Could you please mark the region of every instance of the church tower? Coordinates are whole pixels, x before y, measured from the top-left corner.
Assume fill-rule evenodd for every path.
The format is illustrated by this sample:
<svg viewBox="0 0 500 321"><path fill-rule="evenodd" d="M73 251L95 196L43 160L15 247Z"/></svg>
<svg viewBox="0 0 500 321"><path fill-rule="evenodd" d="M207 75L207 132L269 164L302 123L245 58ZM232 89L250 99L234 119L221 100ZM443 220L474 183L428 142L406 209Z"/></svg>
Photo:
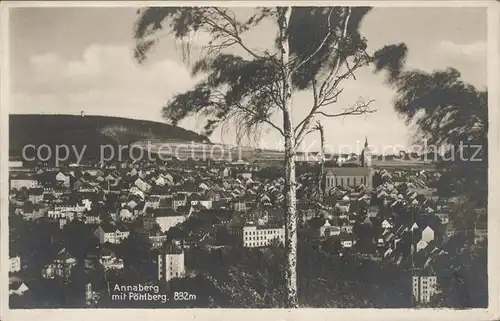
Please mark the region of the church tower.
<svg viewBox="0 0 500 321"><path fill-rule="evenodd" d="M365 137L365 144L361 154L361 166L364 167L371 167L372 163L372 156L371 151L368 144L367 137Z"/></svg>

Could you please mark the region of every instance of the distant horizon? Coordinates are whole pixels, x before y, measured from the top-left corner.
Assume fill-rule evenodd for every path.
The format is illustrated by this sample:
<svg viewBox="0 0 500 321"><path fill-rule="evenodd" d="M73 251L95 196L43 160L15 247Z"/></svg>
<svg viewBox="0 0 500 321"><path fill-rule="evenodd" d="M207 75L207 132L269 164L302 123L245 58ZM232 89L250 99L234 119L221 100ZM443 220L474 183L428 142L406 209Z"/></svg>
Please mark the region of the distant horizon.
<svg viewBox="0 0 500 321"><path fill-rule="evenodd" d="M171 126L177 127L182 129L194 132L199 135L204 136L204 135L178 125L172 125L165 121L157 121L146 119L135 118L123 116L115 116L92 114L85 114L82 116L81 114L43 113L14 113L10 112L9 116L13 115L18 116L60 116L89 117L102 117L132 120L141 121L151 122ZM280 152L284 152L284 149L262 148L258 146L238 145L230 144L226 144L218 142L214 142L207 137L209 140L211 145L217 145L231 147L235 147L248 148L258 150L263 150ZM403 149L393 153L372 153L372 155L377 156L389 156L396 155L401 152L411 153ZM343 153L327 152L324 154L329 155L339 156L348 155L360 155L360 152ZM302 155L303 154L318 154L321 152L318 150L310 150L306 151L298 150L297 153ZM172 141L180 141L188 143L191 142L188 140L184 140L177 138L172 138ZM358 139L358 146L362 141ZM419 155L423 155L427 153L417 153ZM201 144L200 141L196 143Z"/></svg>

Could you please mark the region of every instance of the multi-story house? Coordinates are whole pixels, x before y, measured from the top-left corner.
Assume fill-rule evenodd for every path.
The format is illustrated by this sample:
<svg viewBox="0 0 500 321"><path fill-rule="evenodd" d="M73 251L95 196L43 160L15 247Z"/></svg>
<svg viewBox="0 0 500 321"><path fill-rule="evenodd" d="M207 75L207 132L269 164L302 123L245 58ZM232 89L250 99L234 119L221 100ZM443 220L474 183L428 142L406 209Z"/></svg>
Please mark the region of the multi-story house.
<svg viewBox="0 0 500 321"><path fill-rule="evenodd" d="M85 223L88 224L100 224L101 220L100 221L100 217L98 213L87 213L85 216Z"/></svg>
<svg viewBox="0 0 500 321"><path fill-rule="evenodd" d="M38 181L35 179L29 176L25 175L21 175L14 178L11 178L10 183L10 189L13 190L19 190L23 188L29 189L38 187Z"/></svg>
<svg viewBox="0 0 500 321"><path fill-rule="evenodd" d="M118 244L122 242L126 238L129 236L130 232L127 228L123 227L116 227L109 225L99 226L94 232L94 234L98 239L100 243L107 243Z"/></svg>
<svg viewBox="0 0 500 321"><path fill-rule="evenodd" d="M278 226L270 225L264 226L248 225L244 225L239 228L232 231L236 236L241 238L242 243L244 247L261 247L271 245L275 241L282 243L284 243L284 237L285 233L284 226Z"/></svg>
<svg viewBox="0 0 500 321"><path fill-rule="evenodd" d="M158 196L150 196L145 199L143 211L144 211L145 213L148 208L154 209L158 209L160 205L160 197Z"/></svg>
<svg viewBox="0 0 500 321"><path fill-rule="evenodd" d="M19 255L15 255L17 256L9 257L9 272L17 272L21 270L21 259Z"/></svg>
<svg viewBox="0 0 500 321"><path fill-rule="evenodd" d="M192 206L199 205L200 205L207 209L211 209L212 207L212 200L207 197L199 196L192 195L190 202Z"/></svg>
<svg viewBox="0 0 500 321"><path fill-rule="evenodd" d="M57 183L62 186L67 187L71 186L70 185L71 177L69 174L65 174L61 172L59 172L55 177Z"/></svg>
<svg viewBox="0 0 500 321"><path fill-rule="evenodd" d="M52 279L56 277L69 278L71 274L72 269L77 263L76 258L70 255L64 247L63 249L59 251L54 261L46 266L42 269L42 277L48 279Z"/></svg>
<svg viewBox="0 0 500 321"><path fill-rule="evenodd" d="M319 229L318 237L323 237L336 236L340 234L341 232L341 227L336 225L331 225L328 219L326 219L324 224Z"/></svg>
<svg viewBox="0 0 500 321"><path fill-rule="evenodd" d="M415 302L420 303L429 303L433 295L437 294L437 277L429 273L416 273L418 274L413 276L413 281L412 285L413 289L413 295Z"/></svg>
<svg viewBox="0 0 500 321"><path fill-rule="evenodd" d="M183 250L175 249L171 249L158 255L158 280L162 280L167 282L174 278L182 277L185 273L184 254Z"/></svg>
<svg viewBox="0 0 500 321"><path fill-rule="evenodd" d="M161 235L150 235L148 238L152 248L160 248L167 239L167 235L163 235L159 234Z"/></svg>
<svg viewBox="0 0 500 321"><path fill-rule="evenodd" d="M61 219L66 218L68 213L75 213L73 212L64 211L56 210L48 210L47 215L48 218L53 219Z"/></svg>
<svg viewBox="0 0 500 321"><path fill-rule="evenodd" d="M187 203L187 195L185 194L177 194L172 200L172 207L174 211L179 207L181 206L185 206Z"/></svg>
<svg viewBox="0 0 500 321"><path fill-rule="evenodd" d="M124 265L123 263L123 259L118 258L114 252L107 248L103 248L103 249L100 254L99 262L102 264L106 271L107 270L119 270L123 269Z"/></svg>

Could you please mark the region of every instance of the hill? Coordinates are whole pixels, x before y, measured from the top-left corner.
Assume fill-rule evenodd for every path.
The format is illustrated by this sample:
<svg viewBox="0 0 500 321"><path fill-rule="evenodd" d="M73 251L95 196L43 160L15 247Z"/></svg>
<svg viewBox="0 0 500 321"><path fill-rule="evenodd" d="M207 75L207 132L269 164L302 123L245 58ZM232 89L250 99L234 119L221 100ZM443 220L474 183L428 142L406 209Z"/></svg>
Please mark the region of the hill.
<svg viewBox="0 0 500 321"><path fill-rule="evenodd" d="M114 117L98 116L52 115L28 115L9 115L9 156L20 157L24 146L31 144L38 146L45 144L54 149L56 145L67 145L71 149L73 145L79 152L85 145L85 160L94 159L100 155L101 146L108 144L114 146L123 145L127 146L132 143L141 140L153 140L158 139L165 140L194 141L199 142L208 141L207 137L182 128L159 122Z"/></svg>

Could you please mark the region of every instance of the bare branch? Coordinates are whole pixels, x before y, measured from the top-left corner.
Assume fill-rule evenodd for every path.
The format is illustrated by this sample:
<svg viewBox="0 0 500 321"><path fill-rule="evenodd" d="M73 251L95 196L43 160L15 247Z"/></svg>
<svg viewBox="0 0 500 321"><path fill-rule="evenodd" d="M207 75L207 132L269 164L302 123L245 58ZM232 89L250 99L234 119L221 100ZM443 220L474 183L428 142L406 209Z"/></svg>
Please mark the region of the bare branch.
<svg viewBox="0 0 500 321"><path fill-rule="evenodd" d="M235 106L238 108L243 111L248 113L249 114L257 117L258 116L257 113L256 113L250 109L242 105L241 103L237 102L236 101ZM284 136L284 133L282 129L280 128L275 124L268 118L262 118L262 121L268 124L278 131L280 134Z"/></svg>
<svg viewBox="0 0 500 321"><path fill-rule="evenodd" d="M370 104L374 102L374 100L371 100L367 102L363 102L359 101L352 107L348 109L344 110L344 112L335 114L328 114L324 112L320 111L317 111L313 114L317 114L322 115L326 117L332 118L350 115L359 115L376 112L376 110L370 109Z"/></svg>
<svg viewBox="0 0 500 321"><path fill-rule="evenodd" d="M342 33L335 45L334 49L335 53L334 62L330 71L320 88L319 92L313 87L314 102L309 113L298 125L295 130L296 138L297 142L306 131L307 133L311 119L319 108L334 103L342 91L341 90L333 94L341 81L348 78L353 72L362 65L359 61L352 69L350 67L347 72L339 76L333 81L332 77L338 74L341 65L340 63L340 47L347 35L347 30L349 21L351 14L351 8L347 7L346 17ZM316 85L313 81L314 87Z"/></svg>
<svg viewBox="0 0 500 321"><path fill-rule="evenodd" d="M216 7L212 7L215 11L218 16L225 20L228 24L232 26L233 30L230 30L224 26L222 26L215 21L206 17L205 18L206 23L216 30L217 30L226 36L231 37L235 40L235 43L239 44L241 48L245 50L250 55L257 59L262 59L263 57L252 50L245 45L242 40L238 31L236 19L231 17L224 11Z"/></svg>
<svg viewBox="0 0 500 321"><path fill-rule="evenodd" d="M261 121L266 123L273 127L275 129L282 135L284 135L284 133L282 129L271 121L269 118L263 118L258 115L255 111L248 107L244 106L241 102L237 101L232 101L234 107L235 107L241 111L246 113L249 115L260 118ZM219 99L226 99L227 97L223 92L219 91L215 91L215 93L219 94Z"/></svg>
<svg viewBox="0 0 500 321"><path fill-rule="evenodd" d="M332 68L329 74L326 78L320 90L320 96L321 96L326 85L331 81L331 77L337 74L340 68L341 64L339 63L340 59L339 50L340 52L340 46L341 44L347 36L347 29L351 14L351 8L347 7L346 21L345 22L342 34L340 38L337 42L334 50L335 52L334 61L332 65Z"/></svg>
<svg viewBox="0 0 500 321"><path fill-rule="evenodd" d="M208 56L209 55L216 54L222 50L231 46L238 43L236 40L232 39L227 39L225 40L219 44L213 44L207 45L202 48L202 52L206 50Z"/></svg>
<svg viewBox="0 0 500 321"><path fill-rule="evenodd" d="M317 109L337 102L338 98L339 95L343 92L343 88L339 90L338 90L333 94L330 93L337 89L333 87L332 88L324 97L318 105L319 105Z"/></svg>
<svg viewBox="0 0 500 321"><path fill-rule="evenodd" d="M307 136L311 133L317 131L317 127L313 127L307 131L304 136Z"/></svg>

